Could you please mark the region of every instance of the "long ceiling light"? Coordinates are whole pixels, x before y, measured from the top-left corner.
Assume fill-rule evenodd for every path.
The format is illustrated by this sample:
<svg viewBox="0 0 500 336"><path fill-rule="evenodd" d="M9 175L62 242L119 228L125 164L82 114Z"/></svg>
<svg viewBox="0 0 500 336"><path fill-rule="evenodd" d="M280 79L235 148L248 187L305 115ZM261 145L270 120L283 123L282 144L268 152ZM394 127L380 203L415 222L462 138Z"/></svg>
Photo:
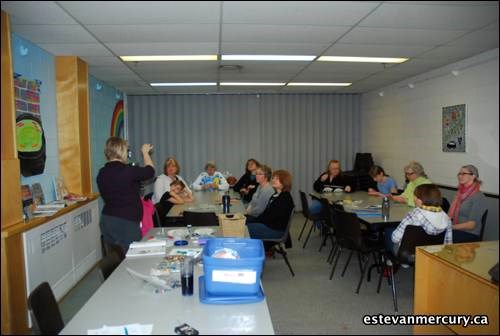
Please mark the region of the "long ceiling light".
<svg viewBox="0 0 500 336"><path fill-rule="evenodd" d="M221 55L221 60L245 61L310 61L314 60L317 56L294 55Z"/></svg>
<svg viewBox="0 0 500 336"><path fill-rule="evenodd" d="M218 57L217 55L156 55L154 56L119 56L124 61L137 61L135 62L142 61L217 61Z"/></svg>
<svg viewBox="0 0 500 336"><path fill-rule="evenodd" d="M384 63L402 63L408 60L408 58L396 58L374 57L360 57L340 56L322 56L318 58L318 61L344 62L361 62Z"/></svg>
<svg viewBox="0 0 500 336"><path fill-rule="evenodd" d="M173 83L150 83L151 86L164 86L168 87L185 86L214 86L218 84L215 82L183 82L177 83L171 82Z"/></svg>
<svg viewBox="0 0 500 336"><path fill-rule="evenodd" d="M287 83L284 82L282 83L272 82L220 82L220 85L223 86L283 86Z"/></svg>
<svg viewBox="0 0 500 336"><path fill-rule="evenodd" d="M290 82L292 83L288 83L287 86L349 86L353 83L344 83L324 82Z"/></svg>

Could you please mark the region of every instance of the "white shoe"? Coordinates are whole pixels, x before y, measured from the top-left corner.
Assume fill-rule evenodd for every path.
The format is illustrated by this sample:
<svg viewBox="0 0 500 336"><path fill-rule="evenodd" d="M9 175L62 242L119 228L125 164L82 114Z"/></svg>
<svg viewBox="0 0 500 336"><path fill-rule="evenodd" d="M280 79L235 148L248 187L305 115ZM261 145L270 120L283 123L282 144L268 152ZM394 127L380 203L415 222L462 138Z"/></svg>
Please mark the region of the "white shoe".
<svg viewBox="0 0 500 336"><path fill-rule="evenodd" d="M410 266L407 264L401 264L401 267L405 268L409 268Z"/></svg>

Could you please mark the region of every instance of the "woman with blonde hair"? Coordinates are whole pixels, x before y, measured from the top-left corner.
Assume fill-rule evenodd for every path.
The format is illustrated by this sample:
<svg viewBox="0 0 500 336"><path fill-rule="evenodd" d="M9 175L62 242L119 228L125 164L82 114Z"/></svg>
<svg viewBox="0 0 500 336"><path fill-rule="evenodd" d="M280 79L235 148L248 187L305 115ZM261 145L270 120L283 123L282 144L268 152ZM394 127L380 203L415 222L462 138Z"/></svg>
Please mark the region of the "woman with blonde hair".
<svg viewBox="0 0 500 336"><path fill-rule="evenodd" d="M144 160L144 167L134 166L127 165L127 156L128 144L126 140L118 137L111 137L106 141L105 154L108 161L103 168L101 168L96 179L100 194L104 201L100 225L104 241L113 244L121 246L126 253L131 242L141 240L141 234L140 225L143 215L143 209L140 196L140 182L152 178L155 172L154 165L149 153L154 147L150 144L143 144L141 150Z"/></svg>
<svg viewBox="0 0 500 336"><path fill-rule="evenodd" d="M215 162L210 161L205 164L205 172L202 172L197 178L193 184L193 190L225 190L229 189L229 185L223 175L219 172L217 170Z"/></svg>
<svg viewBox="0 0 500 336"><path fill-rule="evenodd" d="M177 180L182 182L185 186L184 190L187 195L192 196L192 192L189 188L188 185L180 175L178 175L180 172L180 166L177 160L173 157L170 157L165 160L164 165L163 173L156 178L154 185L154 193L152 199L153 203L157 204L161 199L164 193L170 191L171 185L172 182Z"/></svg>
<svg viewBox="0 0 500 336"><path fill-rule="evenodd" d="M409 181L405 189L401 195L388 195L392 200L398 202L402 203L406 203L410 206L415 206L414 196L414 192L416 188L420 185L425 184L432 184L432 182L428 179L423 167L421 164L415 161L410 161L404 168L405 176Z"/></svg>

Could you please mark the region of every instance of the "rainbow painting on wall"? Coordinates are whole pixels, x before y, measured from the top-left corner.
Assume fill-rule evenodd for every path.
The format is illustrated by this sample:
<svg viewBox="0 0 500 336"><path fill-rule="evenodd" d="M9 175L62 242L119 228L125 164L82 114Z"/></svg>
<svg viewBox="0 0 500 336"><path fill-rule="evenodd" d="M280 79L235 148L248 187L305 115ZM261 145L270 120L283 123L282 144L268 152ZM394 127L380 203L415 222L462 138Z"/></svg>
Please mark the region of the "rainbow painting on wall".
<svg viewBox="0 0 500 336"><path fill-rule="evenodd" d="M119 100L116 104L113 112L111 124L110 135L113 136L117 136L123 138L124 138L124 107L123 100Z"/></svg>

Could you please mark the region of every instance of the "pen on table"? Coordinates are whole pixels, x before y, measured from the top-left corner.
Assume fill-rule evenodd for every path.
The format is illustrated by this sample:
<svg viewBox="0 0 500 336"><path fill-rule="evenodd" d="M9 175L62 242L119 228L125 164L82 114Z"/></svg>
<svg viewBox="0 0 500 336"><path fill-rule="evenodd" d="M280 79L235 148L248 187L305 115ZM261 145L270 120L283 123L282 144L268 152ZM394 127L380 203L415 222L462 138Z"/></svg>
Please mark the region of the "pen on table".
<svg viewBox="0 0 500 336"><path fill-rule="evenodd" d="M125 335L129 335L127 327L124 327L124 329Z"/></svg>

